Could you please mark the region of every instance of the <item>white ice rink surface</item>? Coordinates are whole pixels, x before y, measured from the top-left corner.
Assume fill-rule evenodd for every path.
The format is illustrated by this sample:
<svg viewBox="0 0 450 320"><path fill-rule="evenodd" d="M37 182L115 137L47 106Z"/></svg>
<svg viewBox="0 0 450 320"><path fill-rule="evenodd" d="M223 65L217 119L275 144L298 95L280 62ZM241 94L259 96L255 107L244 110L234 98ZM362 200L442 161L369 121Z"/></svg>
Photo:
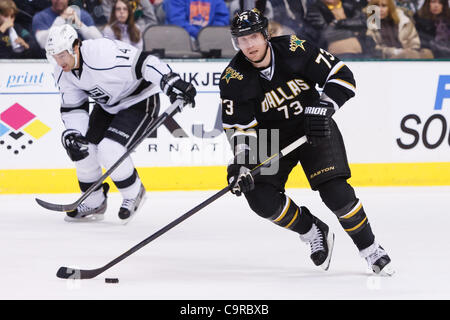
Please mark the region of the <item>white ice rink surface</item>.
<svg viewBox="0 0 450 320"><path fill-rule="evenodd" d="M118 193L110 194L105 221L95 223L68 223L63 221L63 213L51 212L39 207L34 201L35 197L58 203L70 203L77 199L78 194L26 195L0 195L0 268L1 274L0 299L161 299L168 300L265 299L270 300L327 299L450 299L450 244L449 237L450 215L450 187L409 187L405 188L357 188L357 194L362 201L377 239L390 255L397 273L391 278L378 277L368 273L365 261L359 257L356 248L340 226L336 218L321 202L318 193L305 189L291 189L286 192L299 204L308 205L313 213L329 224L337 235L330 269L327 273L314 266L309 258L309 248L301 242L296 234L274 225L251 212L244 199L227 194L103 274L92 280L63 280L56 278L56 271L61 266L77 267L86 269L99 268L213 194L215 192L155 192L148 194L147 200L138 215L126 226L119 224L117 213L121 200ZM117 277L121 281L117 284L106 284L104 277Z"/></svg>

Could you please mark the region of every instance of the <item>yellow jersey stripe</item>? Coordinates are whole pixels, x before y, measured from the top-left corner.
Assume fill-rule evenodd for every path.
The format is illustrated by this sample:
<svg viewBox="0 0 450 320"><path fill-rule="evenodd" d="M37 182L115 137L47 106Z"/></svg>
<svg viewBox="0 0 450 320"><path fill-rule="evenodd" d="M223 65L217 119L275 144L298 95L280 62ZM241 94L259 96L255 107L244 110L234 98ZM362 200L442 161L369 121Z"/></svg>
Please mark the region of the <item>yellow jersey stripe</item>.
<svg viewBox="0 0 450 320"><path fill-rule="evenodd" d="M352 84L344 80L340 79L332 79L327 82L329 83L334 83L344 87L345 88L351 91L355 92L356 90L355 86Z"/></svg>
<svg viewBox="0 0 450 320"><path fill-rule="evenodd" d="M222 127L227 130L230 129L234 128L240 130L238 129L244 130L256 127L258 124L258 123L255 118L254 120L253 120L249 123L245 125L236 124L232 124L222 123Z"/></svg>
<svg viewBox="0 0 450 320"><path fill-rule="evenodd" d="M340 69L346 65L344 64L340 65L339 68L332 74L334 75L339 72Z"/></svg>

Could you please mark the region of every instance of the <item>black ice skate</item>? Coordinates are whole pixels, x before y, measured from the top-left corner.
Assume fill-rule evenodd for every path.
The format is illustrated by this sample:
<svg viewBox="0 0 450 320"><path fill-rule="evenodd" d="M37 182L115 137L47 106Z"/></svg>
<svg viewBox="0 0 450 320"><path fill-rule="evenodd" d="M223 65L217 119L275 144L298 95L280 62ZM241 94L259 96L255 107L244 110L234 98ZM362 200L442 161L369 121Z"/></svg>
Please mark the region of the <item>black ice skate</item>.
<svg viewBox="0 0 450 320"><path fill-rule="evenodd" d="M142 205L143 204L146 192L145 188L141 183L140 189L138 194L135 198L129 199L124 199L118 214L120 219L121 219L124 224L128 223Z"/></svg>
<svg viewBox="0 0 450 320"><path fill-rule="evenodd" d="M316 266L320 266L323 270L328 270L330 263L333 249L334 245L334 233L330 231L328 225L327 225L316 217L313 216L313 225L310 231L309 230L306 234L300 235L301 240L310 244L311 250L311 259Z"/></svg>
<svg viewBox="0 0 450 320"><path fill-rule="evenodd" d="M104 219L104 214L107 208L107 194L110 188L108 183L102 183L103 193L105 197L103 202L97 208L92 208L82 203L78 206L75 210L66 212L65 221L70 222L81 222L96 221L100 221Z"/></svg>
<svg viewBox="0 0 450 320"><path fill-rule="evenodd" d="M391 260L383 248L375 242L370 246L364 250L360 251L360 255L365 258L368 264L369 268L375 273L379 275L386 276L391 276L396 272L392 267Z"/></svg>

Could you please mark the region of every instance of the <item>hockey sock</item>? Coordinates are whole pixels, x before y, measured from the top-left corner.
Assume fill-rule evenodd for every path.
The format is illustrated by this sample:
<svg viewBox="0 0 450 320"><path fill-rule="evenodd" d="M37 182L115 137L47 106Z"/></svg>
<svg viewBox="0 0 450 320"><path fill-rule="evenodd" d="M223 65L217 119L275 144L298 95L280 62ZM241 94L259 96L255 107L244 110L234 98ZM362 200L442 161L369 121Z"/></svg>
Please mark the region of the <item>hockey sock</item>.
<svg viewBox="0 0 450 320"><path fill-rule="evenodd" d="M140 190L141 182L141 181L135 168L132 174L132 175L125 179L120 181L113 179L113 181L116 186L124 199L131 199L136 198Z"/></svg>
<svg viewBox="0 0 450 320"><path fill-rule="evenodd" d="M309 211L306 207L299 207L287 196L285 196L284 204L278 212L269 218L272 222L280 226L291 230L296 232L300 234L304 234L310 230L312 226L312 216Z"/></svg>
<svg viewBox="0 0 450 320"><path fill-rule="evenodd" d="M97 148L94 144L89 144L88 150L89 154L87 157L79 161L74 162L76 168L77 176L80 188L83 193L94 183L101 177L102 173L101 167L98 161L97 156ZM100 206L104 199L104 197L101 186L97 190L92 193L83 203L89 207L94 208Z"/></svg>
<svg viewBox="0 0 450 320"><path fill-rule="evenodd" d="M318 187L322 200L329 209L335 213L338 218L341 225L353 241L359 250L363 249L371 245L375 239L363 207L360 201L356 197L353 187L347 183L346 179L342 178L336 178L319 185Z"/></svg>
<svg viewBox="0 0 450 320"><path fill-rule="evenodd" d="M351 238L359 250L365 249L370 246L374 242L375 238L372 231L363 207L361 202L357 199L356 203L350 206L347 206L339 210L335 211L335 213L338 217L340 224Z"/></svg>
<svg viewBox="0 0 450 320"><path fill-rule="evenodd" d="M102 185L100 185L96 190L89 195L87 199L82 202L87 206L91 208L96 208L100 206L104 200L105 198L105 194L104 196ZM83 193L95 182L89 183L79 181L80 188Z"/></svg>

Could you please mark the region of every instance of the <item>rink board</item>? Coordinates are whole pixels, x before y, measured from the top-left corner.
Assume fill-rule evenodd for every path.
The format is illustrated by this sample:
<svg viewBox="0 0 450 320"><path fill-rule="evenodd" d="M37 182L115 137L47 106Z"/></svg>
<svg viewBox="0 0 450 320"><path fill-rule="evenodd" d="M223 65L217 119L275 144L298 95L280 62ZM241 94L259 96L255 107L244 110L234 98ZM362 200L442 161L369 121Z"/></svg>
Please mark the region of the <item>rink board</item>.
<svg viewBox="0 0 450 320"><path fill-rule="evenodd" d="M357 85L357 95L347 103L335 116L343 134L352 171L352 183L356 186L450 185L450 62L437 61L423 62L346 62L355 74ZM2 61L0 68L0 193L44 193L77 192L78 188L73 165L59 142L63 128L59 114L60 96L55 86L50 65L42 61L34 61L25 63ZM172 68L188 80L192 80L198 91L197 108L175 116L175 121L158 129L155 135L147 139L133 154L133 159L148 190L205 190L222 188L225 182L226 164L232 156L221 127L218 86L220 75L227 63L223 61L170 61ZM306 188L308 184L299 166L288 182L288 188ZM169 105L168 98L162 97L162 110Z"/></svg>

